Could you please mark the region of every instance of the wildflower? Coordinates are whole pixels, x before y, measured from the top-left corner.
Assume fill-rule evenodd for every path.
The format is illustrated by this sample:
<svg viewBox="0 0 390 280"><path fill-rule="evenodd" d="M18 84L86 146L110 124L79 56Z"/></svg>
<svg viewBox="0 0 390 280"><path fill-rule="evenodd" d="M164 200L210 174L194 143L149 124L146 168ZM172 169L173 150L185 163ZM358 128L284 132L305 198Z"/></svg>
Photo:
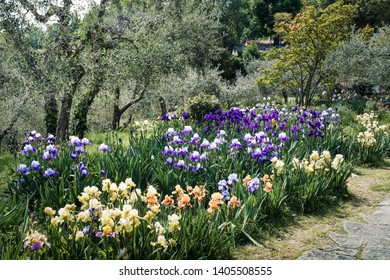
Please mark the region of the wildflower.
<svg viewBox="0 0 390 280"><path fill-rule="evenodd" d="M274 164L275 169L276 168L278 176L279 175L283 173L284 166L284 162L281 160L277 160Z"/></svg>
<svg viewBox="0 0 390 280"><path fill-rule="evenodd" d="M36 148L29 144L28 144L24 146L23 150L23 154L25 154L25 155L29 153L34 153L36 152Z"/></svg>
<svg viewBox="0 0 390 280"><path fill-rule="evenodd" d="M265 183L265 186L264 191L267 193L272 191L272 185L269 181Z"/></svg>
<svg viewBox="0 0 390 280"><path fill-rule="evenodd" d="M151 245L154 246L160 246L166 248L168 247L168 243L165 237L166 236L160 235L159 235L157 239L157 242L152 242Z"/></svg>
<svg viewBox="0 0 390 280"><path fill-rule="evenodd" d="M170 120L168 115L167 114L163 114L161 118L162 121L169 121Z"/></svg>
<svg viewBox="0 0 390 280"><path fill-rule="evenodd" d="M184 158L187 153L188 155L189 150L188 147L184 147L177 150L178 155L179 154Z"/></svg>
<svg viewBox="0 0 390 280"><path fill-rule="evenodd" d="M49 207L47 207L44 209L44 213L49 216L54 216L56 212L56 211Z"/></svg>
<svg viewBox="0 0 390 280"><path fill-rule="evenodd" d="M123 231L127 233L131 233L135 227L136 229L140 224L139 218L138 215L138 210L134 209L131 209L127 215L124 215L124 217L120 218L118 226L118 230L121 231Z"/></svg>
<svg viewBox="0 0 390 280"><path fill-rule="evenodd" d="M267 174L265 174L261 180L262 181L265 183L269 182L270 180L270 176Z"/></svg>
<svg viewBox="0 0 390 280"><path fill-rule="evenodd" d="M233 173L228 176L228 181L227 183L231 185L231 184L239 182L238 181L237 174L235 173Z"/></svg>
<svg viewBox="0 0 390 280"><path fill-rule="evenodd" d="M104 152L111 152L111 150L106 144L102 143L99 147L99 151Z"/></svg>
<svg viewBox="0 0 390 280"><path fill-rule="evenodd" d="M209 209L208 207L207 212L212 213L217 209L219 208L219 206L223 204L222 197L223 199L223 195L222 194L217 192L218 193L214 193L211 195L211 199L209 203Z"/></svg>
<svg viewBox="0 0 390 280"><path fill-rule="evenodd" d="M75 136L71 136L69 137L70 139L70 146L80 146L81 144L81 142L79 138Z"/></svg>
<svg viewBox="0 0 390 280"><path fill-rule="evenodd" d="M243 186L245 186L246 187L248 182L252 180L252 179L248 174L243 180Z"/></svg>
<svg viewBox="0 0 390 280"><path fill-rule="evenodd" d="M110 187L111 181L110 179L106 179L102 181L102 190L104 191L108 191L109 187Z"/></svg>
<svg viewBox="0 0 390 280"><path fill-rule="evenodd" d="M84 223L92 221L92 217L90 209L85 209L87 210L82 211L77 214L77 220L84 222Z"/></svg>
<svg viewBox="0 0 390 280"><path fill-rule="evenodd" d="M55 142L55 138L53 134L48 134L48 136L46 138L46 143L49 144L53 144Z"/></svg>
<svg viewBox="0 0 390 280"><path fill-rule="evenodd" d="M102 230L103 230L102 232L98 232L96 233L96 237L106 236L107 237L114 237L115 235L115 233L110 225L107 225L103 226Z"/></svg>
<svg viewBox="0 0 390 280"><path fill-rule="evenodd" d="M188 120L189 116L187 112L183 111L181 115L182 118L186 120L187 118Z"/></svg>
<svg viewBox="0 0 390 280"><path fill-rule="evenodd" d="M190 126L185 126L183 130L181 132L184 134L188 134L193 133L192 127Z"/></svg>
<svg viewBox="0 0 390 280"><path fill-rule="evenodd" d="M191 194L194 195L194 199L199 201L197 202L201 203L202 202L206 194L206 191L204 186L195 186L192 191Z"/></svg>
<svg viewBox="0 0 390 280"><path fill-rule="evenodd" d="M57 226L57 225L62 223L63 221L60 217L56 216L57 217L53 217L51 220L51 224L55 226Z"/></svg>
<svg viewBox="0 0 390 280"><path fill-rule="evenodd" d="M168 128L167 132L165 133L169 136L170 135L175 135L178 133L172 128Z"/></svg>
<svg viewBox="0 0 390 280"><path fill-rule="evenodd" d="M52 158L56 158L57 152L57 150L54 145L48 145L44 151L43 151L45 155L46 159Z"/></svg>
<svg viewBox="0 0 390 280"><path fill-rule="evenodd" d="M24 174L27 174L29 169L27 166L28 165L22 164L21 163L17 169L17 172L20 172Z"/></svg>
<svg viewBox="0 0 390 280"><path fill-rule="evenodd" d="M240 201L238 201L236 196L234 196L229 200L228 205L229 208L233 206L240 207L241 204Z"/></svg>
<svg viewBox="0 0 390 280"><path fill-rule="evenodd" d="M58 210L58 217L59 217L61 221L72 221L75 219L74 212L75 208L75 204L66 204L65 207L62 208Z"/></svg>
<svg viewBox="0 0 390 280"><path fill-rule="evenodd" d="M169 144L175 143L179 145L182 145L184 142L180 137L179 135L174 135L173 138L172 142Z"/></svg>
<svg viewBox="0 0 390 280"><path fill-rule="evenodd" d="M173 159L170 157L166 160L165 164L168 165L173 165L174 163Z"/></svg>
<svg viewBox="0 0 390 280"><path fill-rule="evenodd" d="M78 241L84 237L84 235L83 231L77 231L75 237L75 241Z"/></svg>
<svg viewBox="0 0 390 280"><path fill-rule="evenodd" d="M171 205L175 202L174 201L171 196L167 195L165 195L165 197L163 201L162 200L161 204L166 205Z"/></svg>
<svg viewBox="0 0 390 280"><path fill-rule="evenodd" d="M320 157L319 153L317 152L319 151L312 151L311 155L310 156L310 160L313 161L317 161Z"/></svg>
<svg viewBox="0 0 390 280"><path fill-rule="evenodd" d="M187 194L183 194L179 200L178 203L178 209L180 209L186 206L191 206L190 199L189 195Z"/></svg>
<svg viewBox="0 0 390 280"><path fill-rule="evenodd" d="M220 130L217 135L217 137L224 138L222 137L227 137L227 135L225 131L224 130Z"/></svg>
<svg viewBox="0 0 390 280"><path fill-rule="evenodd" d="M44 245L48 246L50 249L51 245L47 240L45 235L43 235L37 231L36 230L32 231L31 229L30 234L29 232L24 240L23 245L24 248L26 248L27 246L31 246L31 248L33 251L37 251L38 250Z"/></svg>
<svg viewBox="0 0 390 280"><path fill-rule="evenodd" d="M168 231L171 232L175 231L176 230L180 230L180 216L176 215L178 214L173 214L168 216L168 224L169 228Z"/></svg>
<svg viewBox="0 0 390 280"><path fill-rule="evenodd" d="M39 171L40 169L40 163L37 161L32 161L31 166L32 169L36 171Z"/></svg>
<svg viewBox="0 0 390 280"><path fill-rule="evenodd" d="M199 143L200 138L198 134L196 132L192 137L188 143L189 144L194 145L198 145Z"/></svg>
<svg viewBox="0 0 390 280"><path fill-rule="evenodd" d="M200 146L201 147L208 147L210 144L208 140L207 139L203 139L203 141Z"/></svg>
<svg viewBox="0 0 390 280"><path fill-rule="evenodd" d="M230 145L230 147L232 147L234 149L241 149L242 145L241 144L238 140L239 139L233 139Z"/></svg>
<svg viewBox="0 0 390 280"><path fill-rule="evenodd" d="M324 162L329 162L331 159L331 155L329 151L325 150L322 152L322 153L321 157L326 161Z"/></svg>
<svg viewBox="0 0 390 280"><path fill-rule="evenodd" d="M174 163L174 167L177 169L181 168L186 169L187 166L186 165L184 161L185 160L179 160L175 165Z"/></svg>
<svg viewBox="0 0 390 280"><path fill-rule="evenodd" d="M259 177L258 179L257 177L253 179L248 182L246 188L247 186L247 190L251 193L254 193L260 186L260 182Z"/></svg>
<svg viewBox="0 0 390 280"><path fill-rule="evenodd" d="M142 218L145 220L150 222L151 221L156 217L156 214L153 212L149 210L148 210L144 217Z"/></svg>
<svg viewBox="0 0 390 280"><path fill-rule="evenodd" d="M192 152L189 156L189 160L193 162L194 162L200 158L200 153L197 151Z"/></svg>
<svg viewBox="0 0 390 280"><path fill-rule="evenodd" d="M91 144L91 143L87 138L83 138L81 141L81 144L85 146L90 146Z"/></svg>
<svg viewBox="0 0 390 280"><path fill-rule="evenodd" d="M43 176L46 178L53 177L51 176L55 177L58 177L59 173L55 171L51 168L48 168L45 172Z"/></svg>
<svg viewBox="0 0 390 280"><path fill-rule="evenodd" d="M286 133L283 132L279 134L278 138L281 142L285 142L289 139L286 134Z"/></svg>
<svg viewBox="0 0 390 280"><path fill-rule="evenodd" d="M227 186L227 184L226 180L220 180L218 184L218 189L219 191L223 191Z"/></svg>
<svg viewBox="0 0 390 280"><path fill-rule="evenodd" d="M127 178L125 181L125 183L130 190L131 190L137 185L133 182L132 178Z"/></svg>
<svg viewBox="0 0 390 280"><path fill-rule="evenodd" d="M161 235L165 233L165 228L160 224L161 223L157 221L154 225L155 231L158 235Z"/></svg>
<svg viewBox="0 0 390 280"><path fill-rule="evenodd" d="M340 165L344 160L343 155L339 154L337 154L331 164L331 167L336 170L338 170L340 166Z"/></svg>

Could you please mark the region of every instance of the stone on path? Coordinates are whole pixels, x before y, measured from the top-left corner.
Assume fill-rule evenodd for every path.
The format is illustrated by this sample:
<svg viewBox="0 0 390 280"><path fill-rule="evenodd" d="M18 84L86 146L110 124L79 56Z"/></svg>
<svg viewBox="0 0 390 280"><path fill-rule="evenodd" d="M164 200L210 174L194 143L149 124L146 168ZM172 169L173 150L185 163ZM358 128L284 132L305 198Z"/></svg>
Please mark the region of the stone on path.
<svg viewBox="0 0 390 280"><path fill-rule="evenodd" d="M302 254L298 259L305 260L351 260L355 259L374 260L390 260L390 197L386 197L380 204L381 208L370 215L364 215L364 219L368 222L366 223L348 221L344 221L343 226L347 233L348 234L342 234L331 232L330 231L329 236L336 246L326 246L320 249L313 249Z"/></svg>

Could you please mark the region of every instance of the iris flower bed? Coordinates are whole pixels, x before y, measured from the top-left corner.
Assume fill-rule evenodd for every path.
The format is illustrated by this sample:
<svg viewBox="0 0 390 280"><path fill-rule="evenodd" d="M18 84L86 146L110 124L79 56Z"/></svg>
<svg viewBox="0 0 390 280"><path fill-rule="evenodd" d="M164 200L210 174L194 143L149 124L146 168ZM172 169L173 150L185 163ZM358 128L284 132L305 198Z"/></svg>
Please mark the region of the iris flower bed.
<svg viewBox="0 0 390 280"><path fill-rule="evenodd" d="M54 135L43 136L35 131L29 132L22 146L14 176L2 196L0 225L8 229L13 228L15 233L1 249L2 258L75 259L179 259L228 258L233 248L244 239L257 243L256 234L262 224L283 217L292 210L297 213L312 212L348 197L347 180L352 171L352 162L357 158L360 162L372 160L368 157L375 151L383 158L389 152L387 127L374 123L374 115L359 116L361 125L355 129L355 134L345 134L339 116L334 109L319 111L294 107L290 110L270 105L265 105L260 108L245 109L233 108L225 112L221 110L205 115L202 124L187 118L172 120L165 118L148 132L130 133L128 145L114 137L108 143L92 143L86 138L71 137L66 144L57 144ZM364 127L366 132L359 131Z"/></svg>

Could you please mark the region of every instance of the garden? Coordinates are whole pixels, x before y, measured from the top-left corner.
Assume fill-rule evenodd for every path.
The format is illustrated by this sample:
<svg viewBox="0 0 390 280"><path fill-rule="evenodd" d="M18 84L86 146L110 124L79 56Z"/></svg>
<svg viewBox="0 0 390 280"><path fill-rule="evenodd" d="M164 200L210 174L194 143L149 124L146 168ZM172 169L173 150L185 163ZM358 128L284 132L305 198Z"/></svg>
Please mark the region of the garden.
<svg viewBox="0 0 390 280"><path fill-rule="evenodd" d="M347 181L356 164L379 164L390 154L389 124L383 124L374 113L357 115L354 123L347 127L342 124L342 118L334 108L321 110L283 107L275 104L262 104L254 108L231 108L226 111L219 109L203 116L203 122L194 121L186 111L175 121L164 115L161 121L150 123L148 128L131 130L122 139L115 133L108 134L104 142L95 143L87 138L72 137L65 143L57 144L54 135L50 134L45 137L37 131L28 131L17 155L15 172L2 194L1 212L2 240L2 259L228 259L235 247L250 242L257 244L262 225L288 218L292 214L314 213L323 207L333 207L349 197Z"/></svg>
<svg viewBox="0 0 390 280"><path fill-rule="evenodd" d="M212 1L200 0L86 1L86 7L71 1L5 1L0 2L0 192L0 260L199 260L234 259L237 251L250 244L260 251L269 236L292 225L303 216L321 217L354 199L348 184L361 168L387 167L390 154L389 74L390 18L383 0L316 1L312 0L282 1Z"/></svg>

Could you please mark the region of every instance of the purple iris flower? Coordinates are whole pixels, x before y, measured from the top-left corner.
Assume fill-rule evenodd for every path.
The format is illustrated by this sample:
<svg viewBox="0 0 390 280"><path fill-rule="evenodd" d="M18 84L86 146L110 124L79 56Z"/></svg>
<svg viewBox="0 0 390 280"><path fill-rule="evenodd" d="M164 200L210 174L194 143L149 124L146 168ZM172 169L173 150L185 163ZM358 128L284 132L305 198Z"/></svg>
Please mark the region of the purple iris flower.
<svg viewBox="0 0 390 280"><path fill-rule="evenodd" d="M72 137L70 142L70 146L78 146L82 145L82 144L79 138L77 137Z"/></svg>
<svg viewBox="0 0 390 280"><path fill-rule="evenodd" d="M181 168L185 169L186 168L186 164L185 164L184 160L179 160L175 165L174 163L174 168L178 169Z"/></svg>
<svg viewBox="0 0 390 280"><path fill-rule="evenodd" d="M166 160L165 164L168 165L173 165L174 163L173 159L170 157Z"/></svg>
<svg viewBox="0 0 390 280"><path fill-rule="evenodd" d="M81 144L85 146L90 146L91 144L91 143L87 138L83 138L81 141Z"/></svg>
<svg viewBox="0 0 390 280"><path fill-rule="evenodd" d="M185 126L183 130L181 132L184 134L188 134L193 133L192 127L190 126Z"/></svg>
<svg viewBox="0 0 390 280"><path fill-rule="evenodd" d="M32 169L36 171L39 171L40 169L40 163L37 161L32 161L31 166Z"/></svg>
<svg viewBox="0 0 390 280"><path fill-rule="evenodd" d="M201 145L199 146L202 147L208 147L210 144L208 140L207 139L203 139L203 141Z"/></svg>
<svg viewBox="0 0 390 280"><path fill-rule="evenodd" d="M161 118L162 121L169 121L170 120L167 114L163 114Z"/></svg>
<svg viewBox="0 0 390 280"><path fill-rule="evenodd" d="M21 163L17 169L17 172L20 172L24 174L27 174L29 169L27 166L28 165L22 164Z"/></svg>
<svg viewBox="0 0 390 280"><path fill-rule="evenodd" d="M203 154L199 156L199 162L206 161L204 160L209 160L208 156L207 158L207 153L203 153Z"/></svg>
<svg viewBox="0 0 390 280"><path fill-rule="evenodd" d="M239 139L233 139L230 145L230 147L232 147L234 149L240 149L242 148L242 144L237 140Z"/></svg>
<svg viewBox="0 0 390 280"><path fill-rule="evenodd" d="M280 133L277 139L278 139L282 142L284 143L285 142L290 138L286 135L287 134L283 132L281 133Z"/></svg>
<svg viewBox="0 0 390 280"><path fill-rule="evenodd" d="M172 143L177 143L178 145L182 145L184 142L180 137L179 135L175 135L173 138Z"/></svg>
<svg viewBox="0 0 390 280"><path fill-rule="evenodd" d="M200 153L197 151L192 152L189 156L189 160L193 162L197 161L200 157Z"/></svg>
<svg viewBox="0 0 390 280"><path fill-rule="evenodd" d="M34 153L36 152L36 148L29 144L28 144L24 146L23 150L23 154L25 154L25 155L29 153Z"/></svg>
<svg viewBox="0 0 390 280"><path fill-rule="evenodd" d="M179 154L184 158L186 154L190 153L189 152L188 147L184 147L178 150L178 154Z"/></svg>
<svg viewBox="0 0 390 280"><path fill-rule="evenodd" d="M182 118L184 119L188 119L189 117L188 113L184 111L183 111L181 115Z"/></svg>
<svg viewBox="0 0 390 280"><path fill-rule="evenodd" d="M73 152L77 154L85 154L85 151L82 146L76 146Z"/></svg>
<svg viewBox="0 0 390 280"><path fill-rule="evenodd" d="M46 178L52 177L50 176L56 177L60 174L59 173L55 171L51 168L48 168L45 172L43 176Z"/></svg>
<svg viewBox="0 0 390 280"><path fill-rule="evenodd" d="M107 171L106 171L102 169L101 171L100 169L100 174L102 175L106 175L107 173Z"/></svg>
<svg viewBox="0 0 390 280"><path fill-rule="evenodd" d="M50 159L51 158L51 154L47 151L43 151L42 159L45 161Z"/></svg>
<svg viewBox="0 0 390 280"><path fill-rule="evenodd" d="M54 144L55 140L55 138L53 134L48 134L48 136L46 138L46 143L49 144Z"/></svg>
<svg viewBox="0 0 390 280"><path fill-rule="evenodd" d="M227 181L225 180L221 180L220 182L219 180L218 186L218 190L221 191L223 191L226 187L227 189Z"/></svg>
<svg viewBox="0 0 390 280"><path fill-rule="evenodd" d="M200 137L199 136L196 132L192 137L188 143L188 144L197 145L199 144Z"/></svg>
<svg viewBox="0 0 390 280"><path fill-rule="evenodd" d="M51 157L52 158L56 158L57 152L57 150L54 145L48 145L44 151L45 153L45 151L49 153Z"/></svg>
<svg viewBox="0 0 390 280"><path fill-rule="evenodd" d="M88 175L88 171L85 169L84 168L81 172L81 177L86 177Z"/></svg>
<svg viewBox="0 0 390 280"><path fill-rule="evenodd" d="M74 151L73 151L70 156L72 160L76 160L78 157L77 153Z"/></svg>
<svg viewBox="0 0 390 280"><path fill-rule="evenodd" d="M247 183L247 188L250 193L253 193L258 190L260 186L260 182L259 177L258 179L257 177L253 179Z"/></svg>
<svg viewBox="0 0 390 280"><path fill-rule="evenodd" d="M111 150L106 144L102 143L99 147L99 151L104 152L111 152Z"/></svg>
<svg viewBox="0 0 390 280"><path fill-rule="evenodd" d="M235 173L233 173L229 175L228 178L228 184L230 184L230 185L234 183L237 183L238 181L237 174Z"/></svg>
<svg viewBox="0 0 390 280"><path fill-rule="evenodd" d="M224 130L220 130L218 134L216 135L221 138L223 137L226 137L227 135L225 131Z"/></svg>

